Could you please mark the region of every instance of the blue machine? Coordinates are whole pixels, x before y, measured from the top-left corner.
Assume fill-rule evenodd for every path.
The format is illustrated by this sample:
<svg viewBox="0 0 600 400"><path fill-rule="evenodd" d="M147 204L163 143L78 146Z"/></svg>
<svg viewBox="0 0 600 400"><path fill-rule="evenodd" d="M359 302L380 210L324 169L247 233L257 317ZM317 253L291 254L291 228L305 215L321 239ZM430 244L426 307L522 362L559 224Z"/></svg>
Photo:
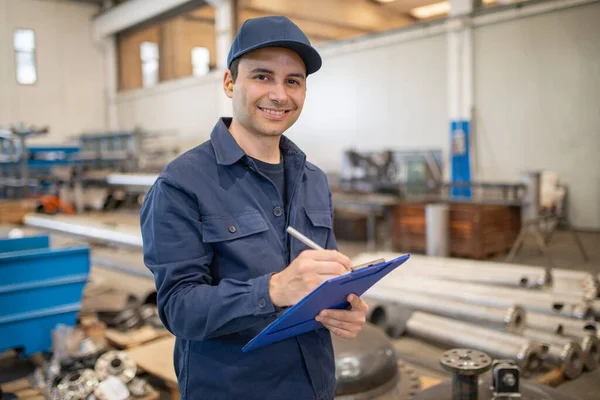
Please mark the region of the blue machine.
<svg viewBox="0 0 600 400"><path fill-rule="evenodd" d="M85 246L65 248L50 248L48 236L33 236L16 239L0 239L0 353L10 349L22 349L24 357L39 352L49 352L52 347L52 331L59 324L75 326L80 308L84 287L88 279L90 267L89 247Z"/></svg>

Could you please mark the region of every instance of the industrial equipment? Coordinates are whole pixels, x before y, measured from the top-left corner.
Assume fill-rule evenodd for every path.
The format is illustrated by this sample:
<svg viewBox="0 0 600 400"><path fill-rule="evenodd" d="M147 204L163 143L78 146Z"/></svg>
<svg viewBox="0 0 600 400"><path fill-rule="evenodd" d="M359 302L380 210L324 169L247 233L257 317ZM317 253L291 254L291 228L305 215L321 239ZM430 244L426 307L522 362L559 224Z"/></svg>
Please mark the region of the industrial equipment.
<svg viewBox="0 0 600 400"><path fill-rule="evenodd" d="M522 381L520 377L520 368L510 360L497 359L493 361L487 354L468 348L456 348L443 353L440 362L443 367L453 373L451 381L442 383L420 392L414 396L412 400L504 400L509 399L532 400L576 400L550 387L535 383Z"/></svg>

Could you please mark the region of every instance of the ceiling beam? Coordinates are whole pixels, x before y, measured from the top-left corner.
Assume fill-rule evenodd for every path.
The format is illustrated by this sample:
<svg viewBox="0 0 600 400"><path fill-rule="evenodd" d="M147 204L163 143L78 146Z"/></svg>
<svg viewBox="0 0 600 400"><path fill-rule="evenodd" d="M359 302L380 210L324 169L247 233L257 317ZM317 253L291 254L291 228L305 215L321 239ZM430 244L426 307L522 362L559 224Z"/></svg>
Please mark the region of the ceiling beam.
<svg viewBox="0 0 600 400"><path fill-rule="evenodd" d="M388 10L373 2L360 0L245 0L240 0L239 7L262 12L272 15L283 15L293 18L299 18L346 28L360 30L365 33L393 29L410 24L412 20L405 15Z"/></svg>
<svg viewBox="0 0 600 400"><path fill-rule="evenodd" d="M317 38L321 41L326 40L330 40L343 39L363 35L369 32L359 29L350 28L345 26L341 26L334 24L329 24L326 22L316 21L300 17L292 16L288 15L288 17L302 29L307 36ZM249 9L241 9L238 14L240 26L246 19L262 17L268 15L272 15L267 12L263 12L259 10Z"/></svg>

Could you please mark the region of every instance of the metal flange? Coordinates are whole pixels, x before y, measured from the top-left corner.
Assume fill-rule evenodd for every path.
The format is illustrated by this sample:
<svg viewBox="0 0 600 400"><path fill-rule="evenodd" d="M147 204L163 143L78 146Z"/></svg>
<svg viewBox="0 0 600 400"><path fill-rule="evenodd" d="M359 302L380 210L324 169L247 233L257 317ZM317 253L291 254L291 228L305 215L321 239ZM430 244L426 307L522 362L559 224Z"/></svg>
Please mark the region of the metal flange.
<svg viewBox="0 0 600 400"><path fill-rule="evenodd" d="M95 365L95 371L99 380L103 381L109 376L115 376L125 383L129 383L134 378L136 374L137 367L135 363L125 352L117 351L109 351L101 356L97 361Z"/></svg>

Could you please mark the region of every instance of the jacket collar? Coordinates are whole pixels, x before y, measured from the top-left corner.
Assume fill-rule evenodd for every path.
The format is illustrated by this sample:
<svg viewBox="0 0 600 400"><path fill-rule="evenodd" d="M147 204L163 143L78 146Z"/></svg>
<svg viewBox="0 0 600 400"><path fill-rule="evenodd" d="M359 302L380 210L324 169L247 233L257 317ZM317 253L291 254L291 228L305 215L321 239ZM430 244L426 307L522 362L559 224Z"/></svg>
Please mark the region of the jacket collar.
<svg viewBox="0 0 600 400"><path fill-rule="evenodd" d="M228 130L233 118L220 118L214 127L211 133L211 140L215 153L217 163L221 165L231 165L243 158L246 154ZM304 158L305 154L289 139L283 134L280 139L280 149L284 157L287 156L299 155Z"/></svg>

